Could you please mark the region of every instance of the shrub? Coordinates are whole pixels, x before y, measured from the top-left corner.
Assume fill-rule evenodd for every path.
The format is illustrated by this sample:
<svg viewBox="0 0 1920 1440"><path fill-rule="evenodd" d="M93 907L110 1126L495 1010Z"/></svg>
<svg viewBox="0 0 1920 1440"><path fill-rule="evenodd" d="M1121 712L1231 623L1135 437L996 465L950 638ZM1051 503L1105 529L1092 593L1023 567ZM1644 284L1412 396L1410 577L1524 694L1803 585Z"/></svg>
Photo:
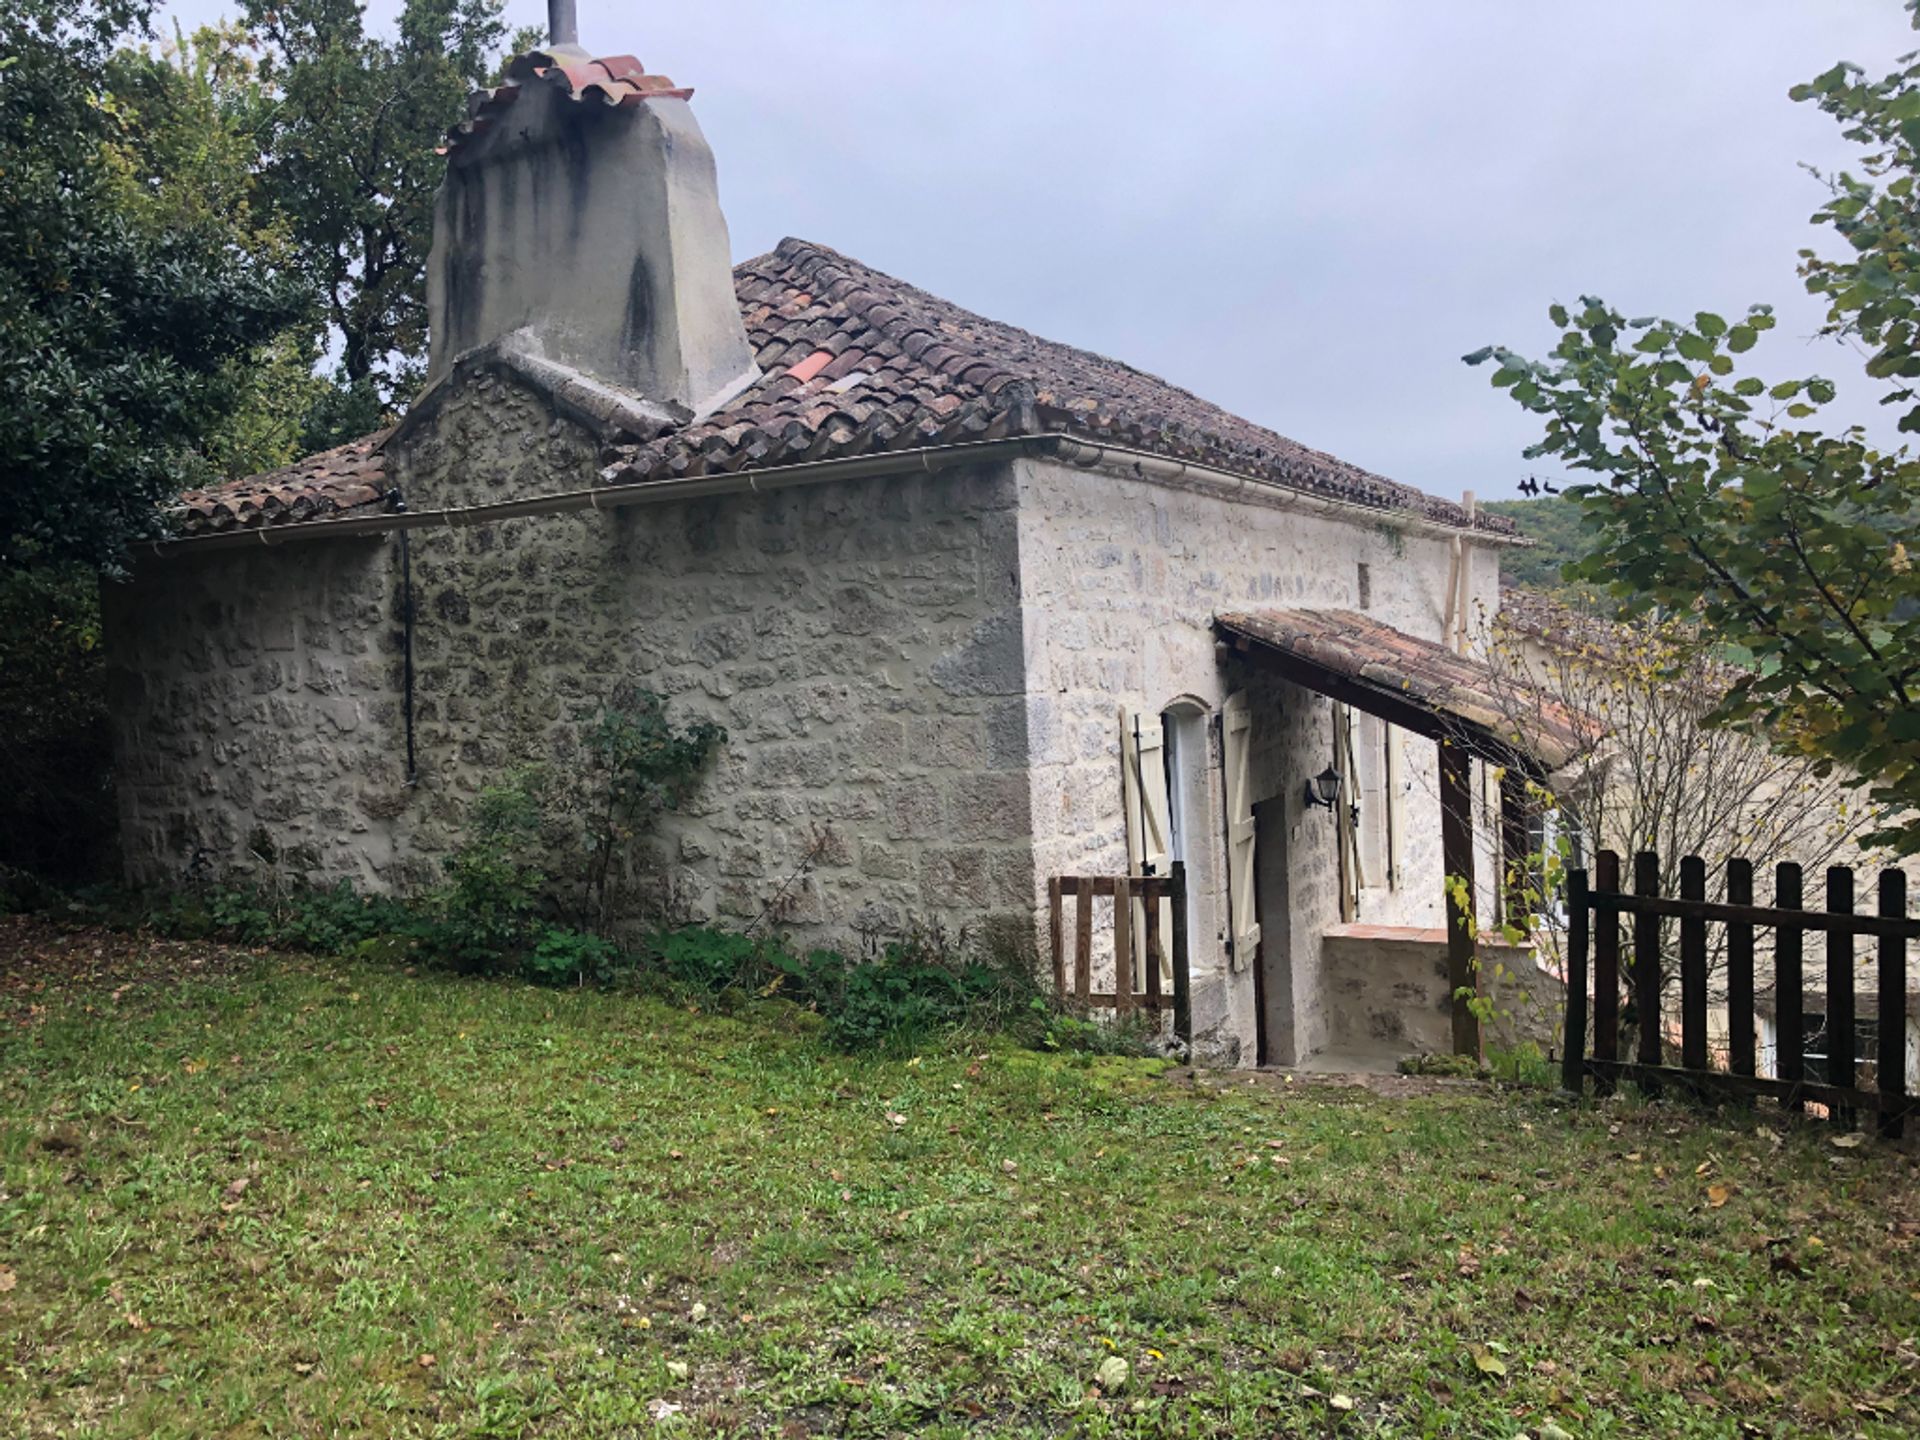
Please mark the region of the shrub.
<svg viewBox="0 0 1920 1440"><path fill-rule="evenodd" d="M470 811L468 839L444 861L449 883L432 897L429 908L434 922L421 933L428 957L467 973L487 973L514 965L531 946L540 925L540 894L546 878L528 857L539 836L541 775L525 768L512 774L504 783L483 789Z"/></svg>
<svg viewBox="0 0 1920 1440"><path fill-rule="evenodd" d="M624 952L614 942L592 933L558 927L549 927L541 932L523 961L522 970L526 977L538 983L557 985L570 984L609 984L626 968Z"/></svg>
<svg viewBox="0 0 1920 1440"><path fill-rule="evenodd" d="M583 876L584 908L591 924L604 931L611 922L618 898L614 884L621 859L635 838L646 831L661 812L677 809L727 735L723 728L703 719L678 728L668 719L666 699L644 689L635 693L628 708L607 708L585 737L587 794L583 800L586 860Z"/></svg>

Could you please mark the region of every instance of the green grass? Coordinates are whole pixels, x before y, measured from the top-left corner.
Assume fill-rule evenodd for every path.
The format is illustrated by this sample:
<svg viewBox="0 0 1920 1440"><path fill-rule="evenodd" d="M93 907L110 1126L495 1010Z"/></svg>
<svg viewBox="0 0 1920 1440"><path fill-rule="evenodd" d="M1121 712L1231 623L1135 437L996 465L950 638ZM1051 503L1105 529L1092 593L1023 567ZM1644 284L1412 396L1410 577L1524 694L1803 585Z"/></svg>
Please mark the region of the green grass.
<svg viewBox="0 0 1920 1440"><path fill-rule="evenodd" d="M1457 1086L1407 1100L1324 1086L1182 1082L1147 1061L1034 1055L977 1043L904 1061L835 1057L786 1006L725 1018L594 992L555 992L322 961L263 958L232 976L55 1003L0 1037L0 1287L0 1435L127 1436L649 1436L661 1401L683 1407L659 1429L683 1435L1512 1435L1909 1437L1920 1430L1920 1211L1911 1156L1874 1144L1838 1151L1817 1127L1762 1136L1754 1119L1621 1103L1599 1108ZM1132 1369L1118 1395L1096 1393L1095 1373L1113 1355Z"/></svg>

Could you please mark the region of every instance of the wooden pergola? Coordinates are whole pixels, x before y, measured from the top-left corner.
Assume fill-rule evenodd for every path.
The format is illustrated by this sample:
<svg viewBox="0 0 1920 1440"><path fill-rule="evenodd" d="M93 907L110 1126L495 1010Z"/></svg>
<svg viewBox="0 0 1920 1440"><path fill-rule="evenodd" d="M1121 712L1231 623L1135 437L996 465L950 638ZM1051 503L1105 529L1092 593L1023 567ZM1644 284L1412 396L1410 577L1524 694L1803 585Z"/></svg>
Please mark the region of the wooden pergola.
<svg viewBox="0 0 1920 1440"><path fill-rule="evenodd" d="M1483 663L1355 612L1284 610L1220 615L1213 621L1220 640L1240 659L1437 743L1443 864L1446 875L1464 880L1467 897L1476 893L1470 761L1476 757L1502 770L1499 830L1503 869L1510 869L1528 850L1527 780L1544 780L1587 748L1571 716L1545 693L1505 676L1497 680ZM1450 886L1445 897L1454 1053L1481 1054L1480 1022L1467 997L1477 990L1477 928Z"/></svg>

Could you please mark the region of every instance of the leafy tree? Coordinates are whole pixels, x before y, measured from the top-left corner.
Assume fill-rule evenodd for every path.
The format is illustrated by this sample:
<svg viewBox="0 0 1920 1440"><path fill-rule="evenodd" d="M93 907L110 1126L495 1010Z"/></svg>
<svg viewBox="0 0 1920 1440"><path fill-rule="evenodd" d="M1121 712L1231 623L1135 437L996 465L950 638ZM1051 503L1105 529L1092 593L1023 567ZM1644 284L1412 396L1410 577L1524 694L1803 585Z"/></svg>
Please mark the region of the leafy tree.
<svg viewBox="0 0 1920 1440"><path fill-rule="evenodd" d="M262 193L259 137L269 123L273 102L259 76L258 50L246 29L229 22L184 34L178 26L165 46L126 46L115 53L108 68L106 98L123 120L121 134L107 161L120 175L127 210L156 234L187 223L225 232L229 244L287 272L297 259L288 224ZM224 377L231 387L229 407L200 438L198 449L212 470L225 477L276 469L301 454L308 418L329 399L330 385L315 372L320 350L315 307L296 324L226 364Z"/></svg>
<svg viewBox="0 0 1920 1440"><path fill-rule="evenodd" d="M1483 502L1483 509L1513 519L1523 535L1534 542L1534 548L1508 551L1501 560L1501 576L1505 580L1549 592L1583 589L1565 578L1565 569L1585 558L1593 541L1583 522L1583 508L1577 500L1563 494L1526 499Z"/></svg>
<svg viewBox="0 0 1920 1440"><path fill-rule="evenodd" d="M299 297L263 255L234 246L223 222L179 209L161 226L129 198L146 175L125 115L104 87L116 40L148 22L150 0L17 0L0 12L0 315L0 453L8 458L7 484L0 486L0 565L72 560L109 569L120 564L128 541L158 529L160 502L208 473L194 445L230 407L237 379L229 362L278 332L299 313Z"/></svg>
<svg viewBox="0 0 1920 1440"><path fill-rule="evenodd" d="M263 190L288 229L300 272L316 296L338 358L334 393L314 409L304 440L314 449L373 429L419 378L426 348L425 265L431 241L433 199L445 164L436 153L448 128L464 116L466 95L490 76L493 53L505 35L500 0L406 0L393 39L369 33L361 0L243 0L244 15L264 52L258 75L271 98L261 124Z"/></svg>
<svg viewBox="0 0 1920 1440"><path fill-rule="evenodd" d="M1920 582L1915 575L1920 463L1906 448L1882 449L1859 427L1823 430L1816 421L1837 387L1821 376L1770 381L1735 371L1775 320L1765 305L1731 321L1703 311L1688 321L1628 317L1598 298L1549 309L1562 338L1545 360L1490 346L1464 358L1473 364L1495 361L1493 383L1544 420L1545 434L1526 454L1557 458L1595 478L1573 489L1595 531L1593 552L1572 573L1609 588L1635 610L1693 612L1747 664L1713 710L1716 720L1748 727L1870 791L1872 800L1903 813L1878 837L1907 853L1920 852ZM1913 182L1920 151L1920 66L1912 56L1879 81L1844 63L1792 93L1832 114L1863 149L1858 172L1831 177L1828 202L1813 217L1849 244L1837 256L1802 255L1804 282L1829 303L1828 331L1869 349L1865 372L1891 406L1910 405L1919 372L1920 220ZM1920 430L1920 405L1902 414L1901 429Z"/></svg>

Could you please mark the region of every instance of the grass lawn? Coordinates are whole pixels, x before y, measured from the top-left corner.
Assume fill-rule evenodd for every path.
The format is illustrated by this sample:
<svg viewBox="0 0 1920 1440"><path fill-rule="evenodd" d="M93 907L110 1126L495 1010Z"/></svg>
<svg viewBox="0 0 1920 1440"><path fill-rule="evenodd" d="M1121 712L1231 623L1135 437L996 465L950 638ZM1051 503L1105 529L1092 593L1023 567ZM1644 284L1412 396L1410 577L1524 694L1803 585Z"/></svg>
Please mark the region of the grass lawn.
<svg viewBox="0 0 1920 1440"><path fill-rule="evenodd" d="M17 963L0 1036L0 1435L120 1437L802 1435L1533 1436L1912 1436L1920 1432L1920 1207L1913 1156L1873 1143L1841 1150L1821 1128L1621 1102L1599 1107L1457 1085L1404 1099L1324 1085L1181 1079L1148 1062L1034 1055L979 1041L895 1059L842 1059L819 1046L804 1015L771 1003L730 1019L604 993L548 991L320 960L257 957L212 962L174 984L83 980L36 991Z"/></svg>

